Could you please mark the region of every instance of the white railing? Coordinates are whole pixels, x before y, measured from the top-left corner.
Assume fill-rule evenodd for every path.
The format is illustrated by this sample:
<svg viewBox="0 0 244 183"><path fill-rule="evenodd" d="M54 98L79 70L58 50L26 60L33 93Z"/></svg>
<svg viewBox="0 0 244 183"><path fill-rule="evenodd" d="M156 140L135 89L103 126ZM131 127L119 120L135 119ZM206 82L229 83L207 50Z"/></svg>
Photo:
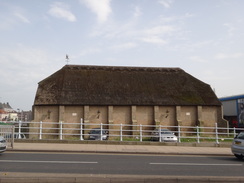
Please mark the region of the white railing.
<svg viewBox="0 0 244 183"><path fill-rule="evenodd" d="M104 124L84 123L83 123L82 119L80 123L56 122L18 122L20 123L13 122L15 126L15 133L18 133L20 138L20 134L24 134L26 138L33 139L48 139L71 140L89 140L89 133L92 129L97 128L101 129L100 133L100 139L97 140L103 140L102 135L102 131L105 130L109 133L107 135L109 141L150 141L154 137L153 133L155 129L161 130L162 129L168 129L172 131L178 138L178 143L185 142L194 142L198 143L203 142L215 142L218 144L221 142L231 141L236 135L239 131L243 131L244 128L226 128L218 127L216 122L215 127L185 126L179 126L147 125L110 124ZM161 133L159 133L159 141L161 141Z"/></svg>
<svg viewBox="0 0 244 183"><path fill-rule="evenodd" d="M14 126L12 125L1 125L0 123L0 136L6 137L5 138L7 142L7 146L13 148L14 144Z"/></svg>

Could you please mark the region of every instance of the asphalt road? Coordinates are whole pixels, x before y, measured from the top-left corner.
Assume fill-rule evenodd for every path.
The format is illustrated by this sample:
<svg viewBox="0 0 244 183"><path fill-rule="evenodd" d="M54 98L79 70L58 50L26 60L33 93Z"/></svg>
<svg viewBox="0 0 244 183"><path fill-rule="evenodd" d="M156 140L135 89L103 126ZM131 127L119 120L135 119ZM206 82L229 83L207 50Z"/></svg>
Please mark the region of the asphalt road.
<svg viewBox="0 0 244 183"><path fill-rule="evenodd" d="M6 152L0 155L0 172L14 172L37 173L53 173L88 174L104 174L137 175L156 175L179 176L217 176L221 177L228 176L239 176L243 177L244 167L244 161L241 161L231 156L179 156L145 155L123 155L101 154L87 154L65 153L32 153L28 152L24 153L12 152Z"/></svg>

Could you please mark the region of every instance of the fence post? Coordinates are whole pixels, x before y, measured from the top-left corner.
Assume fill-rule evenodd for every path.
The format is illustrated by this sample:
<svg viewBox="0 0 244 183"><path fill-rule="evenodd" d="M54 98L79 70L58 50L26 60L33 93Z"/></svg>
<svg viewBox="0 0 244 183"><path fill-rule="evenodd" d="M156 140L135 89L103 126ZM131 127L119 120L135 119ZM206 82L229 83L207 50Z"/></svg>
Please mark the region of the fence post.
<svg viewBox="0 0 244 183"><path fill-rule="evenodd" d="M64 139L63 138L62 135L63 137L62 132L63 134L62 130L63 131L62 121L60 121L60 140Z"/></svg>
<svg viewBox="0 0 244 183"><path fill-rule="evenodd" d="M161 142L162 141L161 136L161 125L159 125L159 142Z"/></svg>
<svg viewBox="0 0 244 183"><path fill-rule="evenodd" d="M181 129L179 125L178 128L178 142L181 143Z"/></svg>
<svg viewBox="0 0 244 183"><path fill-rule="evenodd" d="M122 124L120 124L120 141L123 141L123 137Z"/></svg>
<svg viewBox="0 0 244 183"><path fill-rule="evenodd" d="M40 125L39 134L39 138L41 141L42 137L42 124L43 126L42 121L40 121Z"/></svg>
<svg viewBox="0 0 244 183"><path fill-rule="evenodd" d="M216 122L215 124L215 128L216 140L216 144L219 144L218 137L218 127Z"/></svg>
<svg viewBox="0 0 244 183"><path fill-rule="evenodd" d="M199 130L199 126L197 126L197 143L200 143Z"/></svg>
<svg viewBox="0 0 244 183"><path fill-rule="evenodd" d="M142 125L140 123L140 142L142 142Z"/></svg>
<svg viewBox="0 0 244 183"><path fill-rule="evenodd" d="M236 128L235 127L233 128L234 132L234 139L236 136Z"/></svg>
<svg viewBox="0 0 244 183"><path fill-rule="evenodd" d="M229 138L230 134L230 129L228 121L227 123L227 135Z"/></svg>
<svg viewBox="0 0 244 183"><path fill-rule="evenodd" d="M80 122L80 140L84 140L83 137L83 119L81 117Z"/></svg>
<svg viewBox="0 0 244 183"><path fill-rule="evenodd" d="M19 127L18 132L18 138L21 139L21 134L20 136L21 132L21 121L19 121L18 129Z"/></svg>
<svg viewBox="0 0 244 183"><path fill-rule="evenodd" d="M16 126L12 125L12 131L11 144L12 150L14 147L14 139L15 127Z"/></svg>
<svg viewBox="0 0 244 183"><path fill-rule="evenodd" d="M103 132L103 124L101 122L100 127L100 139L102 142L103 138L102 139Z"/></svg>

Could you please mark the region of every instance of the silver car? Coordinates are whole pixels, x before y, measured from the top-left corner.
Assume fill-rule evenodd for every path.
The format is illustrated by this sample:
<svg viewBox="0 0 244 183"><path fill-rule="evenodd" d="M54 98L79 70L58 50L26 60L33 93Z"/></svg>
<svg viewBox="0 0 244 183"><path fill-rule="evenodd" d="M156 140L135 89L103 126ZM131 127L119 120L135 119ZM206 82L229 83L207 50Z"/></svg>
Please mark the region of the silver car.
<svg viewBox="0 0 244 183"><path fill-rule="evenodd" d="M0 136L0 153L1 153L5 151L6 151L7 147L7 143L5 138L2 136Z"/></svg>
<svg viewBox="0 0 244 183"><path fill-rule="evenodd" d="M89 136L88 140L107 140L108 138L108 130L104 129L103 128L102 132L100 128L94 128L89 132Z"/></svg>
<svg viewBox="0 0 244 183"><path fill-rule="evenodd" d="M177 135L176 137L174 133L167 129L157 129L153 131L151 135L151 139L154 141L157 140L155 141L160 141L160 137L161 138L161 142L177 142L178 140Z"/></svg>
<svg viewBox="0 0 244 183"><path fill-rule="evenodd" d="M243 159L244 155L244 132L240 132L234 139L232 143L231 149L233 154L239 159Z"/></svg>

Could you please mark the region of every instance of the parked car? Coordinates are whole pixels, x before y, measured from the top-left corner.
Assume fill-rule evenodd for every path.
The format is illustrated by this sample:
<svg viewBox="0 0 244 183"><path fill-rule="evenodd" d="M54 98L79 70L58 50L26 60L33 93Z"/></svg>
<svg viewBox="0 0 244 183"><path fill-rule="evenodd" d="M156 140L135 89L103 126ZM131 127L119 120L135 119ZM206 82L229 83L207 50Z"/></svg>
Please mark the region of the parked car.
<svg viewBox="0 0 244 183"><path fill-rule="evenodd" d="M5 138L2 136L0 136L0 153L1 153L5 151L6 151L7 147L7 143Z"/></svg>
<svg viewBox="0 0 244 183"><path fill-rule="evenodd" d="M26 136L22 133L15 133L14 135L14 139L26 139ZM8 135L7 133L4 137L8 139L12 138L12 134L10 132Z"/></svg>
<svg viewBox="0 0 244 183"><path fill-rule="evenodd" d="M151 135L151 140L156 141L160 141L160 136L161 138L161 142L177 142L178 140L177 136L175 136L175 134L171 131L167 129L160 129L162 130L157 129L153 131ZM160 134L159 130L160 132L161 130L161 136Z"/></svg>
<svg viewBox="0 0 244 183"><path fill-rule="evenodd" d="M89 138L87 139L92 140L107 140L108 138L108 130L104 129L102 129L102 132L100 128L93 128L89 133Z"/></svg>
<svg viewBox="0 0 244 183"><path fill-rule="evenodd" d="M233 154L239 159L243 159L244 155L244 131L242 132L240 132L234 139L232 143L231 149Z"/></svg>

